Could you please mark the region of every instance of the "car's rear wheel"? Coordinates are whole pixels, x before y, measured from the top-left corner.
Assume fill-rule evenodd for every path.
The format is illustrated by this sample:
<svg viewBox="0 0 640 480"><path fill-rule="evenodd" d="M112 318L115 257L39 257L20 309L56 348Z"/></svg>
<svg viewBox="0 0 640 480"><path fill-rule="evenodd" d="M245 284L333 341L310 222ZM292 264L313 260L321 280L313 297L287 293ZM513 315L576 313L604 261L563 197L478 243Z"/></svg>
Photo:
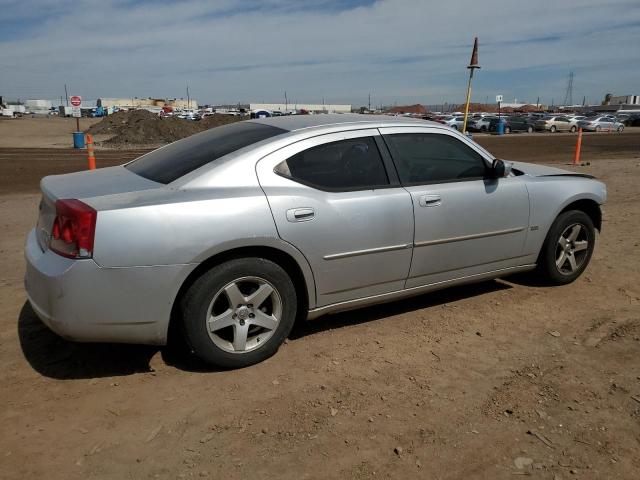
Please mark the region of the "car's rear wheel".
<svg viewBox="0 0 640 480"><path fill-rule="evenodd" d="M198 357L211 366L226 368L240 368L257 363L275 354L289 333L296 318L297 302L296 291L291 279L284 269L272 261L262 258L241 258L225 262L206 272L193 283L181 300L180 309L187 342Z"/></svg>
<svg viewBox="0 0 640 480"><path fill-rule="evenodd" d="M572 282L579 277L589 263L595 244L595 229L591 219L584 211L572 210L560 214L553 223L547 235L538 260L538 271L545 280L553 284L566 284Z"/></svg>
<svg viewBox="0 0 640 480"><path fill-rule="evenodd" d="M618 127L617 131L618 133L622 133L624 130L624 125L623 127L622 125Z"/></svg>
<svg viewBox="0 0 640 480"><path fill-rule="evenodd" d="M507 134L510 134L511 132L511 127L507 126L504 128L504 132Z"/></svg>
<svg viewBox="0 0 640 480"><path fill-rule="evenodd" d="M570 130L571 133L575 133L577 131L577 127L575 125L571 127Z"/></svg>

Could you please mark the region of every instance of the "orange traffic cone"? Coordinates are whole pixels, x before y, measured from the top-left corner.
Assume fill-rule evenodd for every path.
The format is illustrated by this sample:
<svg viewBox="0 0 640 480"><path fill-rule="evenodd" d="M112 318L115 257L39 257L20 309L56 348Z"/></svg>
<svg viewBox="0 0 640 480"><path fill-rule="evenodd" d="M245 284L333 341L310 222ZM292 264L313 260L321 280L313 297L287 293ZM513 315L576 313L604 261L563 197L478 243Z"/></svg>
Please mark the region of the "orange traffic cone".
<svg viewBox="0 0 640 480"><path fill-rule="evenodd" d="M93 138L91 134L86 134L86 138L88 157L88 161L89 169L91 170L95 170L96 168L96 163L95 159L94 152Z"/></svg>
<svg viewBox="0 0 640 480"><path fill-rule="evenodd" d="M579 165L580 163L581 148L582 138L582 128L579 128L574 157L572 165Z"/></svg>

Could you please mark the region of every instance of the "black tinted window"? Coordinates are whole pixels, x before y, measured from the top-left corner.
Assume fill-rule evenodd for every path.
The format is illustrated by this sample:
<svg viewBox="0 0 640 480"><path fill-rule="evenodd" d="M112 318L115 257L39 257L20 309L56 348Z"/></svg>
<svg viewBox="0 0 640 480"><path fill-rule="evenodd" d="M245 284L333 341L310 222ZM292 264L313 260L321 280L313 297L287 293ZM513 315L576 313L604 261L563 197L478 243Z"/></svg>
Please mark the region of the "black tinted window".
<svg viewBox="0 0 640 480"><path fill-rule="evenodd" d="M389 185L388 178L377 145L372 137L356 139L337 141L311 148L297 154L276 166L276 173L308 185L325 190L341 190L364 189Z"/></svg>
<svg viewBox="0 0 640 480"><path fill-rule="evenodd" d="M211 129L176 142L143 156L126 165L129 170L145 178L164 184L168 184L202 166L237 150L266 139L286 132L286 130L262 124L243 121Z"/></svg>
<svg viewBox="0 0 640 480"><path fill-rule="evenodd" d="M438 183L483 177L485 173L485 161L481 156L459 140L451 136L443 134L395 134L384 137L392 151L401 181L406 184Z"/></svg>

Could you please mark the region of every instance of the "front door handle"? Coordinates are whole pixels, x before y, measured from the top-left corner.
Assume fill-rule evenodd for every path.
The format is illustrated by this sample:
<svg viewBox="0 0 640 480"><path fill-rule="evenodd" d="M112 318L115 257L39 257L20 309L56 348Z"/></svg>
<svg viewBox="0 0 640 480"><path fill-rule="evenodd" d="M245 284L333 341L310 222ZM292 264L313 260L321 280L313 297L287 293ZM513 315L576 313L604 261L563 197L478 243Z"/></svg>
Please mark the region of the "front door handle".
<svg viewBox="0 0 640 480"><path fill-rule="evenodd" d="M421 207L433 207L441 205L442 201L440 195L436 194L424 194L419 196L419 203Z"/></svg>
<svg viewBox="0 0 640 480"><path fill-rule="evenodd" d="M314 209L309 207L302 208L296 208L287 210L286 215L288 222L301 222L308 221L313 219L315 215Z"/></svg>

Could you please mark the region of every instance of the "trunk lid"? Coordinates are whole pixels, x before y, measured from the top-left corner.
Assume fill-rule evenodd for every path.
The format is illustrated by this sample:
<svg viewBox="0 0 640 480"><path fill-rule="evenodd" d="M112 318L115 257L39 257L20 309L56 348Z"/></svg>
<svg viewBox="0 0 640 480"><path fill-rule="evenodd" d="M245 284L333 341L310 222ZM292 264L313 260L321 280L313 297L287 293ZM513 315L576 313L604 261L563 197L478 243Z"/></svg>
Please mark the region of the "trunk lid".
<svg viewBox="0 0 640 480"><path fill-rule="evenodd" d="M122 166L117 166L88 171L84 171L61 175L49 176L42 179L41 184L42 197L39 207L39 214L36 229L38 242L43 252L47 249L50 241L52 228L56 215L55 202L61 199L76 199L81 200L89 198L158 188L164 185L146 179L130 171Z"/></svg>

